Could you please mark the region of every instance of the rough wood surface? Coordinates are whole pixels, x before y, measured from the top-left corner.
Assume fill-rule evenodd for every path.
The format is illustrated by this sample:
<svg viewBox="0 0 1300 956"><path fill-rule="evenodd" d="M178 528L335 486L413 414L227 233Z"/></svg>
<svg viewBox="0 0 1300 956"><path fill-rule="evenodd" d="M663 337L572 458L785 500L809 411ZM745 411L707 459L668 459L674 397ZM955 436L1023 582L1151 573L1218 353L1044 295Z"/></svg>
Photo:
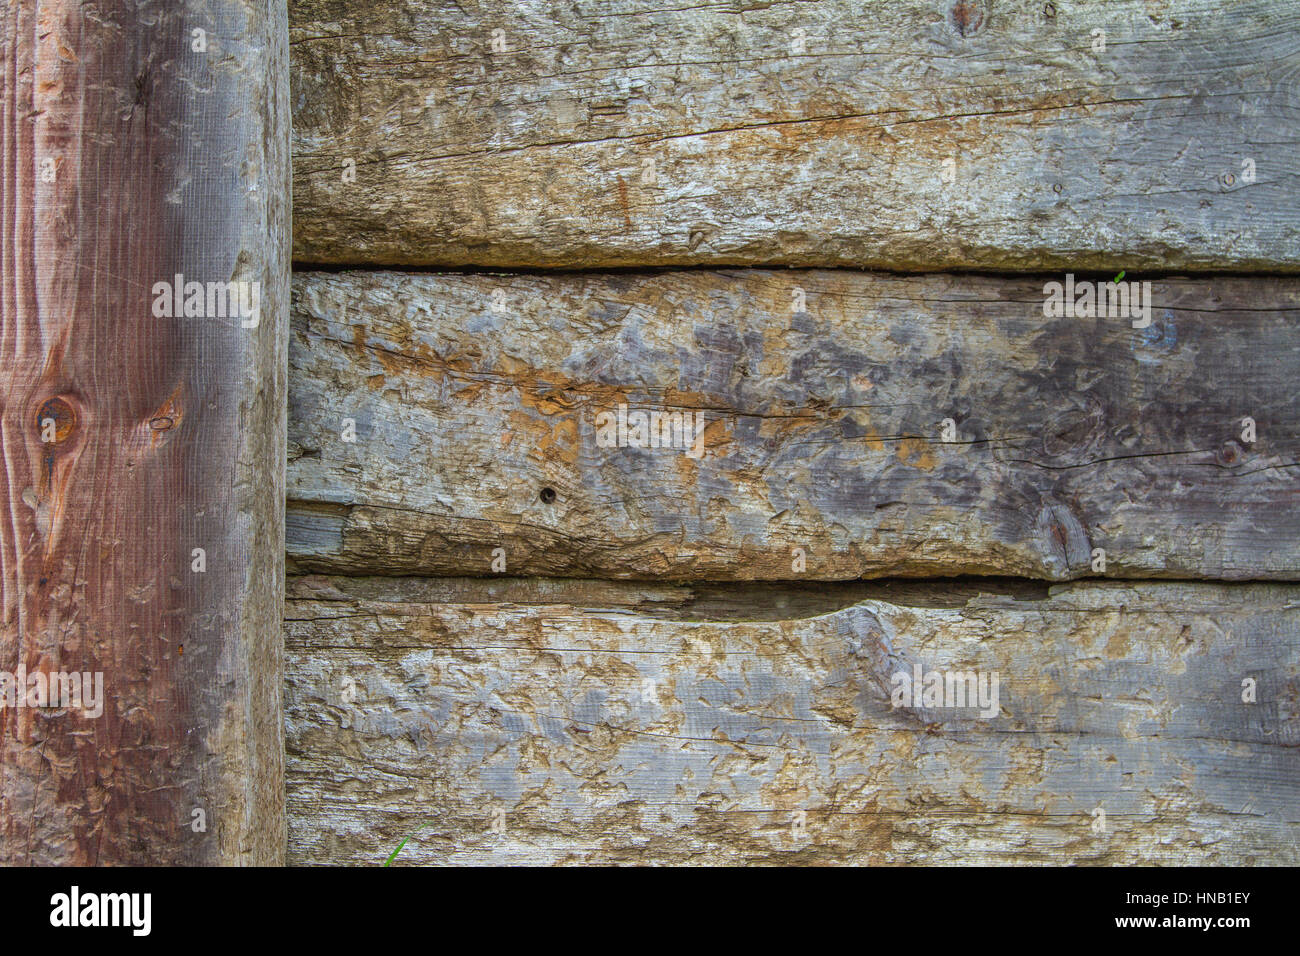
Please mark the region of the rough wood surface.
<svg viewBox="0 0 1300 956"><path fill-rule="evenodd" d="M1015 4L970 0L888 0L670 5L644 0L562 3L292 0L295 259L314 263L582 267L685 263L829 265L915 270L1040 268L1296 270L1300 240L1298 101L1300 10L1291 0L1064 0Z"/></svg>
<svg viewBox="0 0 1300 956"><path fill-rule="evenodd" d="M91 3L21 1L0 6L0 97L3 101L0 208L0 670L103 673L102 710L0 707L0 863L13 864L279 863L284 853L282 685L283 503L290 199L287 23L282 6L234 1ZM181 273L187 283L261 283L255 328L239 315L159 317L155 286ZM205 549L205 571L197 573L195 548Z"/></svg>
<svg viewBox="0 0 1300 956"><path fill-rule="evenodd" d="M1292 864L1300 859L1300 591L1294 585L1088 582L1054 586L1049 596L1016 594L1000 585L951 603L942 584L932 585L935 599L864 600L844 607L839 596L784 620L672 620L672 608L689 601L689 589L593 582L491 582L507 603L444 603L485 596L475 582L362 581L308 577L291 582L286 618L290 861L379 864L409 836L395 863L889 863ZM998 714L986 720L965 709L890 707L891 674L913 666L999 673ZM775 606L770 585L733 585L738 600L765 614ZM1256 681L1256 703L1242 702L1245 679Z"/></svg>
<svg viewBox="0 0 1300 956"><path fill-rule="evenodd" d="M937 276L909 278L834 271L693 271L656 274L523 276L303 273L296 274L291 365L288 548L297 569L330 573L452 575L524 574L657 579L850 579L862 576L1015 575L1058 580L1084 576L1295 579L1300 573L1300 410L1294 385L1300 368L1300 283L1287 278L1154 281L1151 327L1135 330L1128 319L1044 318L1043 280ZM599 447L598 416L625 403L632 409L704 413L701 458L673 448ZM1257 422L1253 444L1242 437L1245 416ZM952 419L955 441L943 442L943 419ZM1104 573L1094 567L1096 548L1107 552Z"/></svg>

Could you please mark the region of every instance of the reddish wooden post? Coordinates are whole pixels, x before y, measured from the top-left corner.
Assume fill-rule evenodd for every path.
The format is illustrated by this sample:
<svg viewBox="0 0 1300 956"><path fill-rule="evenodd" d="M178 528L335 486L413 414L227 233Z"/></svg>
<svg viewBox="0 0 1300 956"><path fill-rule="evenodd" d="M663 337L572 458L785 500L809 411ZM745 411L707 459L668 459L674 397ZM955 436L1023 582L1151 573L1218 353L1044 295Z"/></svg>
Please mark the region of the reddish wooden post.
<svg viewBox="0 0 1300 956"><path fill-rule="evenodd" d="M0 41L3 99L0 351L0 861L17 864L278 863L284 854L280 631L283 582L283 489L289 238L287 39L286 12L279 2L18 0L6 7ZM102 699L84 692L102 674ZM91 675L78 702L74 676Z"/></svg>

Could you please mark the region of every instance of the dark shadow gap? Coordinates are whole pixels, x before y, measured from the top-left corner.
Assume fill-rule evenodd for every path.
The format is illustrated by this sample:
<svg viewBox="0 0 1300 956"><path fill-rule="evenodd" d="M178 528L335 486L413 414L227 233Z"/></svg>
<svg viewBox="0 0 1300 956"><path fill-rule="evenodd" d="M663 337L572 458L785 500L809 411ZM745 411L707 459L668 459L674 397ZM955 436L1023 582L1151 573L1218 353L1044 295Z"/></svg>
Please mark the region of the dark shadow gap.
<svg viewBox="0 0 1300 956"><path fill-rule="evenodd" d="M444 266L425 266L405 264L339 263L318 263L296 260L291 265L291 272L343 273L347 272L455 275L561 277L615 275L631 277L639 275L648 277L677 273L702 272L750 272L811 271L842 272L899 277L917 277L951 275L1002 280L1057 279L1071 271L1081 280L1098 281L1111 279L1123 265L1118 265L1115 270L1087 269L1069 269L998 270L954 267L939 269L892 269L881 267L767 263L701 263L655 266L550 267L522 266L505 268L468 265ZM1217 266L1206 270L1177 270L1157 272L1135 271L1125 280L1163 281L1167 280L1262 279L1300 279L1298 272L1259 270L1236 271Z"/></svg>
<svg viewBox="0 0 1300 956"><path fill-rule="evenodd" d="M696 583L643 582L577 578L515 577L353 577L314 574L289 576L286 591L290 620L296 618L291 606L298 601L405 605L432 604L511 604L525 606L570 606L592 611L623 612L680 621L768 621L805 619L847 608L865 600L878 600L905 607L956 609L974 602L1042 602L1049 598L1053 582L1007 577L958 577L942 579L884 579L837 582L769 581Z"/></svg>

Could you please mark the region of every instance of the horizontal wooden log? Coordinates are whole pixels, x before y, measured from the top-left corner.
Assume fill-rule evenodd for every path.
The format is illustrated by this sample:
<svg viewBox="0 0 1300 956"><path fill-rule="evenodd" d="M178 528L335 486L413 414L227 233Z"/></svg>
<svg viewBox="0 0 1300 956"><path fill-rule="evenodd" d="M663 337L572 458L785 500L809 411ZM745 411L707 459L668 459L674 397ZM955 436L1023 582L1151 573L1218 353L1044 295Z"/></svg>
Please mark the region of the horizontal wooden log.
<svg viewBox="0 0 1300 956"><path fill-rule="evenodd" d="M683 589L578 581L547 584L552 604L536 606L537 582L492 582L511 603L482 603L481 584L391 582L306 578L292 582L286 613L289 858L294 863L381 863L403 842L398 863L895 863L1296 864L1300 859L1300 590L1292 585L1087 582L1053 587L1049 596L1007 593L999 586L948 607L940 584L933 600L841 604L835 596L807 616L761 621L673 621L665 610L690 602ZM999 677L996 712L905 701L894 707L895 673L961 671ZM772 610L770 585L733 585L737 602ZM460 588L471 603L443 603Z"/></svg>
<svg viewBox="0 0 1300 956"><path fill-rule="evenodd" d="M674 7L647 0L584 0L563 4L437 0L295 0L290 4L293 43L295 258L311 263L582 268L652 264L771 264L881 268L1296 270L1300 228L1295 78L1300 67L1300 9L1286 0L1083 0L995 5L983 0L884 0Z"/></svg>
<svg viewBox="0 0 1300 956"><path fill-rule="evenodd" d="M1300 283L1292 279L1161 279L1150 285L1151 325L1137 330L1128 318L1045 318L1043 280L936 276L910 278L843 272L692 271L663 274L521 276L297 273L291 363L288 549L299 570L354 574L487 575L495 573L659 579L851 579L864 576L1011 575L1057 580L1086 576L1296 579L1300 574L1299 470ZM704 427L698 444L670 431L683 447L603 447L621 405L625 414L684 412Z"/></svg>

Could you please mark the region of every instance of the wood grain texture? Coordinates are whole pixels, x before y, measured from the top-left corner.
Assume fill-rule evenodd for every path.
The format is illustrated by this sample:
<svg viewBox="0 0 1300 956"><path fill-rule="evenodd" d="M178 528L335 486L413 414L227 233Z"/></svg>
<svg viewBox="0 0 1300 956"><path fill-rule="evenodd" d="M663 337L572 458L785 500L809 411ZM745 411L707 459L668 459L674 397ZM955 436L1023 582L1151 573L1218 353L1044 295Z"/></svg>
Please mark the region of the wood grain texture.
<svg viewBox="0 0 1300 956"><path fill-rule="evenodd" d="M1153 282L1151 327L1135 330L1127 319L1044 318L1042 280L936 276L910 278L834 271L692 271L657 274L513 276L352 273L297 273L291 365L288 548L300 570L352 574L490 575L498 547L508 574L697 580L1012 575L1054 580L1093 575L1094 549L1105 549L1107 576L1295 579L1300 573L1298 372L1300 284L1291 279L1170 279ZM677 448L600 447L599 415L626 403L630 410L703 412L705 425L698 459ZM1246 415L1256 421L1256 442L1241 437ZM943 419L952 419L955 441L943 442Z"/></svg>
<svg viewBox="0 0 1300 956"><path fill-rule="evenodd" d="M1085 582L1053 587L1048 597L989 592L944 607L943 585L933 585L938 600L826 602L818 614L774 620L674 620L664 612L688 599L677 589L586 581L556 583L539 604L536 582L492 582L517 603L454 603L454 583L382 582L308 577L291 582L286 614L288 794L291 862L379 864L409 836L394 864L575 863L1006 863L1294 865L1300 858L1300 589L1289 585ZM999 713L986 720L965 709L890 707L891 673L912 667L999 673ZM769 585L735 585L737 600L770 611ZM1241 700L1245 678L1257 681L1256 703ZM806 814L803 835L791 828L799 810ZM472 583L461 593L474 602L483 596Z"/></svg>
<svg viewBox="0 0 1300 956"><path fill-rule="evenodd" d="M670 5L642 0L556 4L437 0L292 0L296 260L313 263L517 267L777 264L914 270L1059 268L1295 271L1300 263L1300 98L1300 10L1288 0L1079 0L1015 4L968 0L888 0Z"/></svg>
<svg viewBox="0 0 1300 956"><path fill-rule="evenodd" d="M0 860L7 864L118 864L277 863L284 855L282 686L283 500L290 199L287 18L275 2L36 2L4 3L0 48L0 92L3 105L0 289L0 669L102 673L105 699L99 717L73 709L0 708ZM176 276L203 283L258 283L260 303L255 327L223 308L202 316L158 317L155 286ZM206 571L195 572L195 548L204 548ZM58 425L47 442L41 425L47 417Z"/></svg>

